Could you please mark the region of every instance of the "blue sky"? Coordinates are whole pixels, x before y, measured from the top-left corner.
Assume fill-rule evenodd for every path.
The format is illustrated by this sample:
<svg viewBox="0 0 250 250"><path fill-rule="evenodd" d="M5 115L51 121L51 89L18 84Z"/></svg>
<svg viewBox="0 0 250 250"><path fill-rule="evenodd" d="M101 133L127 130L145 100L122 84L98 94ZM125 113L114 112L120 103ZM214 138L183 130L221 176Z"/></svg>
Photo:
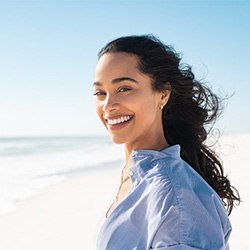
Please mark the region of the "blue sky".
<svg viewBox="0 0 250 250"><path fill-rule="evenodd" d="M204 78L212 87L215 92L229 95L235 93L227 102L224 114L220 119L216 127L220 128L223 134L236 133L250 133L249 103L250 95L249 79L250 37L250 1L133 1L0 1L0 136L65 135L71 135L106 134L105 130L100 123L95 113L92 86L95 65L97 61L96 54L107 42L120 36L135 34L154 34L167 44L173 45L175 49L183 55L183 61L192 65L197 78Z"/></svg>

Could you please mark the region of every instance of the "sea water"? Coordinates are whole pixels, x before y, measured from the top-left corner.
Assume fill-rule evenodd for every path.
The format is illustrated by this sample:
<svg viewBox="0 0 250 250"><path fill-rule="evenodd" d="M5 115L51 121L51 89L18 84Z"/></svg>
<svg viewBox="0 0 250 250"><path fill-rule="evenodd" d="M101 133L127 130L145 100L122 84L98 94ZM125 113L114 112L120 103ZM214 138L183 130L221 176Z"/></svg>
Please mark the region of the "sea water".
<svg viewBox="0 0 250 250"><path fill-rule="evenodd" d="M14 210L17 202L27 199L38 194L43 190L50 185L59 183L69 177L77 175L83 174L87 171L97 171L104 167L113 166L123 158L122 148L112 143L108 137L102 136L75 136L73 137L46 137L12 138L0 138L0 215L8 213Z"/></svg>

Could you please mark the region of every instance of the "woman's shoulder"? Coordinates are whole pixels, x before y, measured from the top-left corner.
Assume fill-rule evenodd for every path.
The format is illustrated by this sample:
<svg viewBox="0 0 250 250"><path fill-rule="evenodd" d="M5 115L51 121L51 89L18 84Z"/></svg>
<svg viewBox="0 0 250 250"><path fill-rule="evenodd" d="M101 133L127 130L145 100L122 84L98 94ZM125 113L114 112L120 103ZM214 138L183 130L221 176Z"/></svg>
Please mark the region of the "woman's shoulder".
<svg viewBox="0 0 250 250"><path fill-rule="evenodd" d="M154 166L148 176L149 180L151 177L150 186L150 197L159 205L156 205L156 209L160 207L177 207L184 221L188 224L193 220L193 216L196 216L196 222L204 223L204 219L208 221L208 225L211 222L221 225L221 221L228 221L228 216L222 200L212 187L188 164L180 158L178 159L172 159L168 158L166 159L161 159L154 163Z"/></svg>
<svg viewBox="0 0 250 250"><path fill-rule="evenodd" d="M178 196L182 196L183 194L187 195L187 192L196 194L201 195L217 196L217 194L213 188L206 182L198 172L193 169L190 165L180 158L167 158L163 159L160 159L154 163L154 165L151 172L155 174L153 175L161 180L162 184L168 183L176 194Z"/></svg>
<svg viewBox="0 0 250 250"><path fill-rule="evenodd" d="M152 185L151 197L153 202L154 214L161 213L161 224L164 228L165 233L166 228L172 228L180 237L178 241L195 245L194 241L203 242L205 247L207 238L214 238L214 242L221 242L222 239L227 239L231 231L231 226L224 206L220 198L217 194L196 171L183 160L169 159L168 160L161 159L156 164L154 171L155 179L151 181L152 184L156 183L159 185Z"/></svg>

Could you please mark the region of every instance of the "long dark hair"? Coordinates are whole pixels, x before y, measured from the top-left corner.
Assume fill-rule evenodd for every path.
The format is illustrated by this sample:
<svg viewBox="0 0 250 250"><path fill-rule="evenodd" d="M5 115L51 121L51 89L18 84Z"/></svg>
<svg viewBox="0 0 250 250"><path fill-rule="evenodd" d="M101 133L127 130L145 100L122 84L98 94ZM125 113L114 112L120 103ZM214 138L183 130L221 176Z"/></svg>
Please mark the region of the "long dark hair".
<svg viewBox="0 0 250 250"><path fill-rule="evenodd" d="M99 59L104 54L110 52L123 52L133 54L138 57L139 65L139 70L143 73L151 77L153 90L162 91L171 85L171 93L169 101L164 107L162 114L164 133L167 141L170 145L181 144L181 157L201 175L207 182L218 194L227 208L228 214L230 214L234 206L235 202L239 203L240 199L238 191L231 185L229 179L225 175L223 169L222 162L214 150L205 144L209 131L207 131L206 126L213 123L218 116L221 110L219 97L212 92L205 84L200 81L196 80L190 66L182 64L180 55L170 46L164 44L154 36L150 35L145 35L141 36L132 36L122 37L108 43L98 54Z"/></svg>

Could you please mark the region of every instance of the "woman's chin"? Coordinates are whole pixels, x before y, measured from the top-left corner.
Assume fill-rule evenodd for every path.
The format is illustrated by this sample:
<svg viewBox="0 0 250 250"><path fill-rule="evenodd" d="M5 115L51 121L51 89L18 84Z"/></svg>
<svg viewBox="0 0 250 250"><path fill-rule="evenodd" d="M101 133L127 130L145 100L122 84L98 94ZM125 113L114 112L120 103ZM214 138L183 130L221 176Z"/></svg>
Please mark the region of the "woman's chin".
<svg viewBox="0 0 250 250"><path fill-rule="evenodd" d="M110 134L111 140L114 142L112 143L118 144L122 144L126 143L126 139L122 136L118 136L116 135Z"/></svg>

